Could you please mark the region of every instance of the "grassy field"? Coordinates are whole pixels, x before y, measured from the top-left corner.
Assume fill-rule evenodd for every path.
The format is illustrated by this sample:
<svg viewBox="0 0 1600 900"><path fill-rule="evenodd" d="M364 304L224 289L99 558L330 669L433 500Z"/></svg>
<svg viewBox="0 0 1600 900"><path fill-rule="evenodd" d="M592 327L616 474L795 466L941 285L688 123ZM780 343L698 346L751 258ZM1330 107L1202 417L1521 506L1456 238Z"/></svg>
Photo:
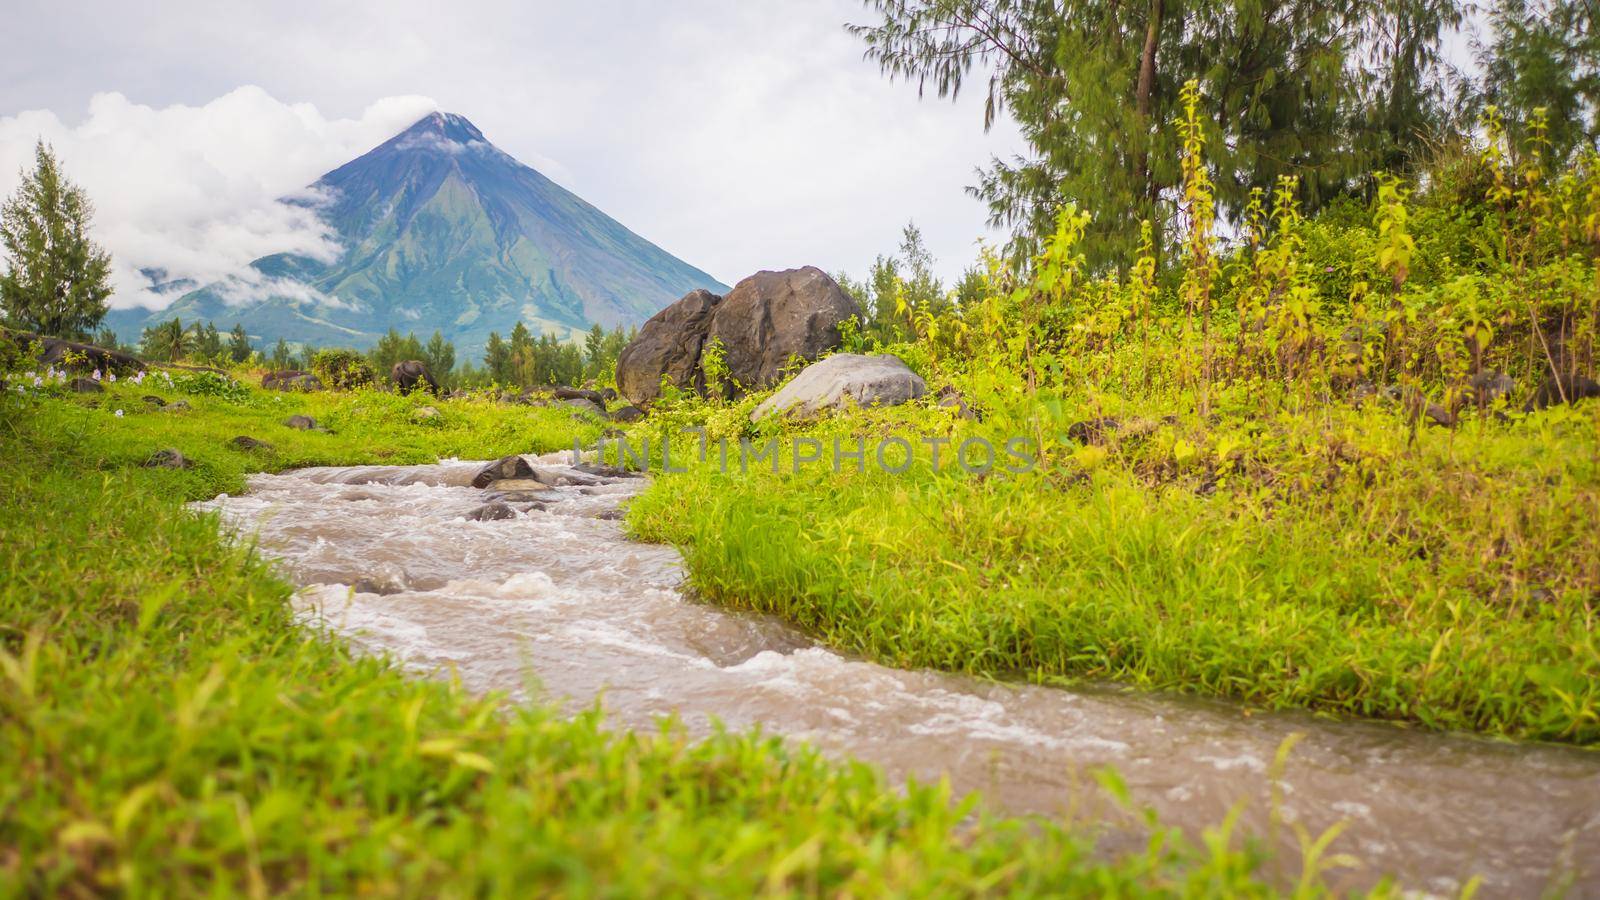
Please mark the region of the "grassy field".
<svg viewBox="0 0 1600 900"><path fill-rule="evenodd" d="M1106 443L1081 448L1065 438L1034 473L971 475L949 462L935 475L925 444L918 464L902 475L833 470L830 462L721 474L714 464L659 478L629 512L635 535L681 546L695 587L709 601L781 615L838 648L889 663L1040 680L1108 678L1147 687L1226 696L1265 706L1292 706L1528 738L1600 744L1600 647L1596 641L1595 585L1600 583L1600 403L1508 423L1481 422L1457 431L1422 431L1412 444L1400 415L1377 407L1263 422L1240 416L1162 422L1153 411L1117 410L1129 427ZM1008 427L955 424L938 409L848 416L788 433L874 442L883 435L988 435L998 447Z"/></svg>
<svg viewBox="0 0 1600 900"><path fill-rule="evenodd" d="M835 763L759 735L727 735L693 743L669 725L651 734L611 734L596 713L565 720L538 706L511 708L444 683L409 678L384 660L363 658L292 623L286 585L248 549L219 539L217 520L184 511L180 501L240 487L243 472L314 463L412 462L568 447L576 427L568 411L439 402L440 420L414 420L415 401L371 393L273 396L251 390L187 393L147 382L89 396L7 393L0 405L0 686L0 895L363 893L406 896L556 893L572 896L807 894L912 895L1250 896L1272 893L1255 874L1262 859L1221 828L1197 848L1160 829L1146 851L1113 860L1092 855L1093 838L1042 822L988 819L934 786L895 790L867 767ZM187 471L142 467L151 452L172 446L195 461ZM310 413L334 432L293 432L276 424L292 412ZM191 402L187 413L148 409L140 395ZM240 433L271 442L273 450L240 451L228 443Z"/></svg>

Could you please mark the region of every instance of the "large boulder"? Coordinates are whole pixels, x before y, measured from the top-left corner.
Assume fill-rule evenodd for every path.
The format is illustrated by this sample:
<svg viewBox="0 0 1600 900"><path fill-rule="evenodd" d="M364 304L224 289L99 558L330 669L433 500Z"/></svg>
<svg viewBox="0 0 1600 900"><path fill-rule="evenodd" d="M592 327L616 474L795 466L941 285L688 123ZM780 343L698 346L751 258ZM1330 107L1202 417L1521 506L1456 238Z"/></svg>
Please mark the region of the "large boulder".
<svg viewBox="0 0 1600 900"><path fill-rule="evenodd" d="M759 272L740 281L715 308L706 341L720 340L729 375L743 389L762 389L777 383L784 368L795 358L809 362L840 345L839 322L862 313L858 304L844 292L832 278L816 267L809 266L798 269Z"/></svg>
<svg viewBox="0 0 1600 900"><path fill-rule="evenodd" d="M266 373L262 379L261 385L264 389L286 391L300 390L305 391L321 390L323 385L319 377L312 373L300 370L280 370Z"/></svg>
<svg viewBox="0 0 1600 900"><path fill-rule="evenodd" d="M752 422L775 412L800 417L814 416L826 410L858 406L862 407L896 405L921 397L926 391L925 381L909 369L901 359L891 355L836 354L807 367L780 390L757 407L751 415Z"/></svg>
<svg viewBox="0 0 1600 900"><path fill-rule="evenodd" d="M618 358L617 381L620 392L635 404L647 404L658 397L663 376L682 389L704 392L706 381L702 365L705 346L712 338L720 341L729 377L738 384L720 386L730 397L742 389L759 389L775 384L792 358L807 362L840 345L839 322L861 313L860 307L822 270L810 266L798 269L759 272L739 282L724 298L703 290L694 291L648 320Z"/></svg>
<svg viewBox="0 0 1600 900"><path fill-rule="evenodd" d="M39 351L38 362L43 365L78 371L131 372L145 370L145 362L130 354L87 344L43 336L27 332L9 332L12 338L21 348L37 345Z"/></svg>
<svg viewBox="0 0 1600 900"><path fill-rule="evenodd" d="M413 360L404 360L394 364L390 373L391 380L397 387L401 394L409 394L421 387L438 397L440 386L423 361Z"/></svg>
<svg viewBox="0 0 1600 900"><path fill-rule="evenodd" d="M681 388L700 390L704 383L699 371L700 356L714 309L722 298L706 290L697 289L651 317L619 355L617 366L617 383L619 392L636 403L648 403L658 396L663 375Z"/></svg>

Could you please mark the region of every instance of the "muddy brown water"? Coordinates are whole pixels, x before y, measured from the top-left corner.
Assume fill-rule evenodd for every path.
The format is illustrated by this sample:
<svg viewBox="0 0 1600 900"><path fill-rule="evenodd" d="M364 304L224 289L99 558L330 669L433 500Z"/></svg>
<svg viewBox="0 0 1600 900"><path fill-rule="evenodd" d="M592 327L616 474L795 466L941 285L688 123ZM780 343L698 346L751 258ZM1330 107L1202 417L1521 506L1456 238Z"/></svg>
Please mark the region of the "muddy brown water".
<svg viewBox="0 0 1600 900"><path fill-rule="evenodd" d="M1301 733L1280 780L1279 816L1314 833L1345 823L1329 852L1355 856L1360 865L1331 873L1335 885L1363 888L1387 873L1420 893L1453 894L1474 874L1483 880L1480 896L1535 896L1563 886L1569 896L1600 897L1600 753L1555 746L1517 744L1295 714L1248 712L1237 705L1100 687L1076 689L1000 684L936 672L898 670L836 654L773 620L731 613L685 598L676 550L626 541L617 517L620 504L645 485L637 478L561 487L541 496L523 496L516 518L483 522L467 518L487 497L467 484L481 463L447 462L435 466L322 468L251 477L248 492L195 505L219 511L232 529L252 535L300 586L299 612L370 652L386 652L415 671L454 671L472 690L501 690L522 699L535 682L545 697L584 707L599 698L614 726L648 728L663 714L676 713L698 734L715 719L735 728L755 726L876 764L893 779L949 777L957 791L980 790L991 807L1009 813L1113 819L1121 815L1093 785L1091 770L1109 764L1122 775L1137 805L1153 807L1162 821L1196 835L1245 801L1239 833L1265 836L1271 829L1270 766L1280 743ZM1297 875L1300 855L1292 826L1284 825L1283 866ZM570 453L529 458L548 471L561 473Z"/></svg>

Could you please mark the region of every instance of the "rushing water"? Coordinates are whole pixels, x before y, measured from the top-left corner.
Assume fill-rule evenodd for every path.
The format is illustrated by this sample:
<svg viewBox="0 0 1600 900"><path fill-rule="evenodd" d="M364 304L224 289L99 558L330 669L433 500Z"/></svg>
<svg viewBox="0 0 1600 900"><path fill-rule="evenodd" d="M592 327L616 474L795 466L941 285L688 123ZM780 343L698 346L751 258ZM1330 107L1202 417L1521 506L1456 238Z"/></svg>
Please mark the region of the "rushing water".
<svg viewBox="0 0 1600 900"><path fill-rule="evenodd" d="M679 593L680 561L674 549L628 542L618 522L620 503L643 486L640 479L591 479L559 465L565 456L554 454L533 463L585 483L507 498L519 515L495 522L469 519L491 496L468 485L480 464L312 469L251 478L248 494L197 505L219 510L237 530L259 533L262 545L301 586L300 608L368 651L388 653L421 672L451 669L473 690L504 690L520 698L534 682L547 695L585 706L600 697L612 723L647 728L660 715L676 711L697 732L715 718L737 728L754 725L878 764L893 778L949 776L958 790L980 789L994 807L1013 813L1112 815L1088 771L1109 764L1121 772L1137 803L1193 833L1221 821L1233 804L1248 801L1240 831L1264 836L1270 828L1269 767L1282 740L1302 731L1280 784L1280 817L1316 833L1343 821L1347 827L1331 849L1360 858L1361 868L1334 875L1337 884L1362 886L1389 872L1413 889L1452 894L1473 874L1483 877L1483 896L1533 896L1565 883L1573 896L1600 896L1600 754L1558 747L1520 745L1289 714L1250 714L1235 705L1099 688L1074 690L998 684L934 672L897 670L837 655L779 623L694 603ZM1282 828L1292 875L1299 871L1292 827Z"/></svg>

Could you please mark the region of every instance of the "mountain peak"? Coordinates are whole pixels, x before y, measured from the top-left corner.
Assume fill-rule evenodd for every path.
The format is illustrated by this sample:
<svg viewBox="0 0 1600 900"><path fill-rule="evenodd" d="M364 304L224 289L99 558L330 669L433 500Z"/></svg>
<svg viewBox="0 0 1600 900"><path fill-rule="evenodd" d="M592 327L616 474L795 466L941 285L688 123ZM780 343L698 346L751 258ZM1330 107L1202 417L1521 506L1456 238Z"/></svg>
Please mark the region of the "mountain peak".
<svg viewBox="0 0 1600 900"><path fill-rule="evenodd" d="M403 140L407 138L419 139L425 142L436 142L441 141L456 144L488 143L480 130L464 117L456 114L436 111L427 115L400 133L397 138Z"/></svg>

